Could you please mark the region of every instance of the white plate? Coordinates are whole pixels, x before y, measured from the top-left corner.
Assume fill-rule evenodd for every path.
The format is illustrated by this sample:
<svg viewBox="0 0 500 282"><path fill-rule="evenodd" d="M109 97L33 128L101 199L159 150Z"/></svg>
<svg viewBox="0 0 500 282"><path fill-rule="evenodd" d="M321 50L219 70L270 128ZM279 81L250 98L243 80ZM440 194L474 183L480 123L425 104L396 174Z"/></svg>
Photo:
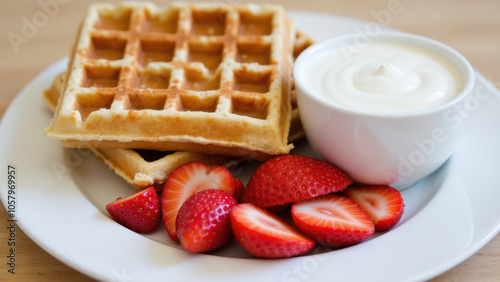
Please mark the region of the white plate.
<svg viewBox="0 0 500 282"><path fill-rule="evenodd" d="M144 281L154 280L185 281L304 281L338 280L365 281L372 280L387 281L426 280L446 271L469 257L495 236L500 227L500 215L497 202L500 197L498 165L500 158L500 133L497 126L500 122L500 92L482 76L477 73L477 84L474 101L466 111L458 112L456 117L467 122L465 135L457 151L444 167L415 186L402 192L406 205L405 213L399 225L391 231L374 236L366 242L339 250L330 250L316 247L312 255L282 260L266 260L250 258L236 243L214 254L188 254L170 241L162 227L151 235L142 236L126 229L110 219L104 209L105 204L134 190L97 160L88 150L66 150L57 142L43 136L42 131L50 122L51 114L46 108L40 92L49 86L54 76L65 69L67 60L61 60L43 72L21 91L4 115L0 129L0 161L4 169L10 164L16 167L17 178L15 219L24 232L45 250L66 264L87 275L99 280ZM319 39L350 32L375 32L377 24L313 13L293 12L299 27ZM256 163L247 163L233 170L234 174L246 180L255 168ZM6 207L7 189L7 172L2 172L0 178L1 200ZM306 142L301 142L294 154L312 154Z"/></svg>

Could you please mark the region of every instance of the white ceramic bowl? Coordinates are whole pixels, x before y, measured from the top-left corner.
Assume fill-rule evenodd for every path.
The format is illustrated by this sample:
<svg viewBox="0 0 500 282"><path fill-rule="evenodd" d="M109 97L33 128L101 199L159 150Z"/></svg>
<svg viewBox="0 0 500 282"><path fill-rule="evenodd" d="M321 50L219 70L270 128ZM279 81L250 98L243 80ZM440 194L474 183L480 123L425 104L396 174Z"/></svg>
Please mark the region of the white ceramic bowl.
<svg viewBox="0 0 500 282"><path fill-rule="evenodd" d="M367 112L336 104L320 93L312 91L306 74L314 70L314 63L333 49L358 44L358 35L354 34L337 37L317 43L304 51L295 62L293 73L296 87L299 111L308 141L314 150L327 161L337 165L353 178L354 182L376 185L390 185L402 189L410 186L439 168L453 153L464 123L461 115L467 108L467 102L473 91L474 81L474 71L465 58L456 51L441 43L424 37L403 33L389 32L368 38L370 42L388 42L404 44L425 49L446 60L458 71L463 87L460 93L453 99L443 104L426 109L410 111L401 113Z"/></svg>

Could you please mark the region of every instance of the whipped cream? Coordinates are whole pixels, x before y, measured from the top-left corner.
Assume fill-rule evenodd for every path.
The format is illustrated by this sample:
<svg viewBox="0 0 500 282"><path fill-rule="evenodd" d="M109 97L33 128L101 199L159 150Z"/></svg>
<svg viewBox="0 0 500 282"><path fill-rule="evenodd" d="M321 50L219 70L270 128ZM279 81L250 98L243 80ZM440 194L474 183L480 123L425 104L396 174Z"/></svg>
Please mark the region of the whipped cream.
<svg viewBox="0 0 500 282"><path fill-rule="evenodd" d="M340 47L329 52L314 63L307 75L308 86L315 93L341 106L366 112L390 113L414 111L434 107L447 102L457 96L463 88L458 71L445 59L427 50L403 44L379 42L373 42L363 47L351 49L358 52L348 52Z"/></svg>

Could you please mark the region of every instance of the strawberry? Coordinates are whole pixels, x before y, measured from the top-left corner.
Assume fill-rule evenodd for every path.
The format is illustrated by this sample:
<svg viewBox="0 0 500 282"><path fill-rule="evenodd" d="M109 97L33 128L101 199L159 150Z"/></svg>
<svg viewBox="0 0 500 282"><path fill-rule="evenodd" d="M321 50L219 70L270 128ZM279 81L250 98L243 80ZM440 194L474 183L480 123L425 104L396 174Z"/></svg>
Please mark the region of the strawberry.
<svg viewBox="0 0 500 282"><path fill-rule="evenodd" d="M156 229L159 223L160 215L160 205L159 198L154 187L152 187L136 192L125 198L118 198L117 200L106 205L106 209L111 216L119 223L132 230L141 233L147 233Z"/></svg>
<svg viewBox="0 0 500 282"><path fill-rule="evenodd" d="M297 227L303 232L311 237L321 244L334 247L355 244L363 241L369 237L374 233L374 225L364 210L353 201L345 197L334 195L325 195L292 204L291 212L292 218Z"/></svg>
<svg viewBox="0 0 500 282"><path fill-rule="evenodd" d="M243 193L244 188L244 184L243 183L240 179L236 178L235 179L235 194L234 198L239 202Z"/></svg>
<svg viewBox="0 0 500 282"><path fill-rule="evenodd" d="M176 227L177 235L182 246L189 252L208 252L220 248L231 240L232 233L229 214L231 210L237 203L233 197L224 191L216 189L208 189L196 193L190 197L184 202L179 210L176 221Z"/></svg>
<svg viewBox="0 0 500 282"><path fill-rule="evenodd" d="M234 178L227 168L216 166L211 167L206 164L199 162L189 162L178 167L170 174L165 183L162 195L162 215L166 230L170 238L175 241L178 241L175 225L177 214L184 201L196 192L208 189L220 189L234 196L235 192L235 182Z"/></svg>
<svg viewBox="0 0 500 282"><path fill-rule="evenodd" d="M343 194L358 204L362 208L365 210L372 220L377 231L384 231L390 229L396 225L402 217L404 210L404 204L402 196L398 190L389 186L355 186L345 190L344 190Z"/></svg>
<svg viewBox="0 0 500 282"><path fill-rule="evenodd" d="M276 215L269 212L252 204L246 203L235 206L232 210L230 214L231 225L236 238L243 247L251 254L257 257L268 258L282 258L296 256L306 253L316 245L315 241L302 234L295 228Z"/></svg>
<svg viewBox="0 0 500 282"><path fill-rule="evenodd" d="M251 203L263 208L269 208L274 206L287 204L342 190L353 182L346 174L336 167L327 163L310 157L295 155L283 155L269 160L260 165L252 176L244 190L241 202Z"/></svg>

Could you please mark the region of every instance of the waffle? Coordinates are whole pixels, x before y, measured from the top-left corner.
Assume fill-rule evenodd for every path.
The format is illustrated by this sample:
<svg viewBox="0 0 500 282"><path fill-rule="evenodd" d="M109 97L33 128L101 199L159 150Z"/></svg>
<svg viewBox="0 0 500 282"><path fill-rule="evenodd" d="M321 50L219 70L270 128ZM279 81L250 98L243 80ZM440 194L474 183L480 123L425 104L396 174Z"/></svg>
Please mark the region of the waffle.
<svg viewBox="0 0 500 282"><path fill-rule="evenodd" d="M148 2L126 2L118 5L98 4L92 5L81 27L70 63L67 81L50 126L45 131L47 136L60 140L65 146L84 148L126 148L173 151L183 150L266 159L271 156L288 153L293 146L287 141L291 115L290 96L292 46L295 32L293 22L287 18L282 6L246 4L232 6L218 3L174 3L163 10Z"/></svg>
<svg viewBox="0 0 500 282"><path fill-rule="evenodd" d="M134 187L140 190L155 185L159 191L173 169L181 165L190 161L198 161L213 165L222 165L228 167L242 160L237 158L223 155L211 155L200 153L182 151L174 152L170 152L143 150L138 150L115 148L107 148L103 149L93 149L96 156L112 170ZM44 94L45 99L49 108L53 111L55 110L59 96L64 84L64 73L55 77L51 87ZM292 90L292 114L291 125L289 133L289 141L292 142L303 137L304 134L300 120L296 101L293 89ZM294 43L294 57L296 57L306 48L314 43L313 39L299 30Z"/></svg>

